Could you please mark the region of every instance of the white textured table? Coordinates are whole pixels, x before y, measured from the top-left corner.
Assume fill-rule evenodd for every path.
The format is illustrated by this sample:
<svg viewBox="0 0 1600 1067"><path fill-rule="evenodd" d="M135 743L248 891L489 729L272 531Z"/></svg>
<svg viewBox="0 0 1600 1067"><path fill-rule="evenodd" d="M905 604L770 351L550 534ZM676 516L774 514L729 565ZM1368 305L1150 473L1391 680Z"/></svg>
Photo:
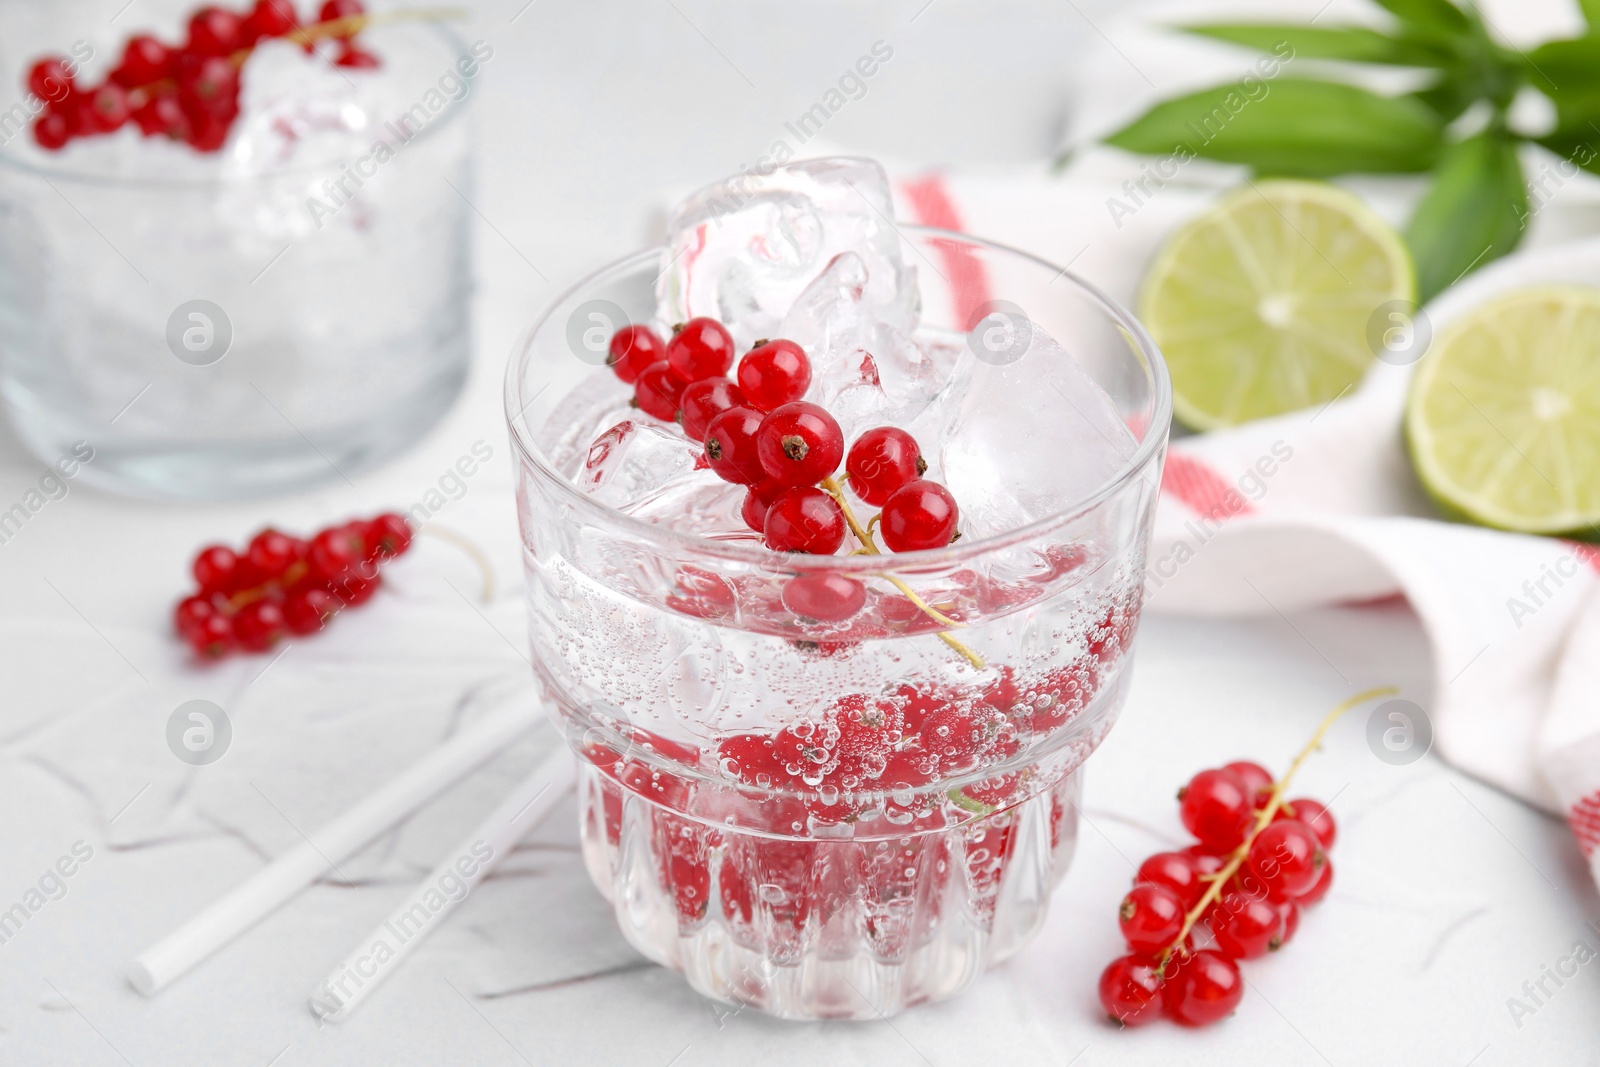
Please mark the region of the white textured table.
<svg viewBox="0 0 1600 1067"><path fill-rule="evenodd" d="M751 161L875 39L893 41L897 57L826 134L850 148L927 161L990 162L1036 158L1052 144L1069 59L1095 33L1081 17L1039 4L948 0L846 8L679 0L614 6L498 0L482 4L471 33L496 43L479 102L499 132L487 143L475 203L481 213L478 361L466 396L446 424L389 467L299 498L243 506L171 508L119 500L77 486L0 549L0 910L12 905L81 840L94 853L0 950L0 1064L468 1064L1001 1063L1585 1063L1600 1049L1600 967L1586 966L1517 1027L1505 1003L1583 942L1600 949L1600 906L1562 826L1433 761L1392 768L1367 751L1359 721L1345 724L1304 774L1306 791L1331 798L1342 825L1336 888L1281 957L1246 966L1251 990L1235 1020L1198 1034L1163 1025L1121 1034L1098 1019L1093 982L1118 947L1113 914L1136 860L1176 839L1174 787L1199 765L1247 755L1281 767L1325 708L1362 685L1397 682L1425 701L1427 650L1404 607L1349 609L1248 624L1149 619L1126 717L1090 764L1080 854L1038 942L956 1002L916 1010L890 1024L799 1026L713 1006L627 948L582 870L570 802L549 819L349 1024L319 1029L304 1003L314 984L556 739L545 727L151 1002L122 980L129 958L461 726L508 701L531 700L498 382L511 340L561 284L644 241L662 193ZM241 540L267 520L295 530L419 499L479 439L496 455L437 518L486 546L500 578L492 604L477 605L478 573L453 547L426 540L399 566L377 602L280 656L194 671L165 629L192 550L207 539ZM194 697L222 704L236 728L227 758L199 770L174 760L162 736L172 709ZM38 476L38 465L8 440L0 445L0 501L16 500Z"/></svg>

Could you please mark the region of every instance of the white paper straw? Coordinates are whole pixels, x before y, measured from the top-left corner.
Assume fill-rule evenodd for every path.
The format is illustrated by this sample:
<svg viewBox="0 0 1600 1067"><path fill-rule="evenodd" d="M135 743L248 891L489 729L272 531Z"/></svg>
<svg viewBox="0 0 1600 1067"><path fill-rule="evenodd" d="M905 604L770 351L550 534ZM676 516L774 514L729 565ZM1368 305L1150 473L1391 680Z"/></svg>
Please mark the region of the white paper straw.
<svg viewBox="0 0 1600 1067"><path fill-rule="evenodd" d="M324 1021L344 1021L432 930L436 929L485 877L509 856L516 844L567 794L574 780L573 756L563 747L545 759L471 834L464 838L393 912L345 957L307 1001L312 1013Z"/></svg>
<svg viewBox="0 0 1600 1067"><path fill-rule="evenodd" d="M434 750L376 792L311 835L308 840L277 859L133 961L128 971L132 986L147 996L154 995L228 942L308 887L311 883L421 806L472 768L477 767L539 721L541 713L533 701L518 701L517 705L495 713Z"/></svg>

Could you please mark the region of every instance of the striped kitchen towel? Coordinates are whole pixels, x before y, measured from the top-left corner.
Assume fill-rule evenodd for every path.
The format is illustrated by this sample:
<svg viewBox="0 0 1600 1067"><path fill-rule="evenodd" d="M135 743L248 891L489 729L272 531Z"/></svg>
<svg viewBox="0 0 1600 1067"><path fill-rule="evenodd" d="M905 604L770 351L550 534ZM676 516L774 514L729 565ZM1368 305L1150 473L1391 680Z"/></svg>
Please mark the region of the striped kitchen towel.
<svg viewBox="0 0 1600 1067"><path fill-rule="evenodd" d="M1564 814L1600 881L1600 591L1600 553L1594 546L1478 528L1439 520L1415 481L1402 441L1401 416L1411 368L1377 363L1359 388L1321 409L1294 413L1227 430L1174 440L1167 466L1146 585L1149 610L1210 615L1262 614L1396 596L1407 597L1431 640L1434 687L1428 712L1438 754L1456 766L1539 807ZM1119 300L1131 304L1142 272L1166 235L1217 193L1213 187L1169 185L1130 213L1106 211L1108 199L1127 195L1118 185L1046 174L918 176L896 183L899 217L1008 243L1064 265ZM1532 249L1494 264L1450 288L1425 309L1435 332L1491 295L1532 283L1557 281L1600 286L1600 239ZM943 273L969 307L988 299L981 265L962 261L957 245Z"/></svg>

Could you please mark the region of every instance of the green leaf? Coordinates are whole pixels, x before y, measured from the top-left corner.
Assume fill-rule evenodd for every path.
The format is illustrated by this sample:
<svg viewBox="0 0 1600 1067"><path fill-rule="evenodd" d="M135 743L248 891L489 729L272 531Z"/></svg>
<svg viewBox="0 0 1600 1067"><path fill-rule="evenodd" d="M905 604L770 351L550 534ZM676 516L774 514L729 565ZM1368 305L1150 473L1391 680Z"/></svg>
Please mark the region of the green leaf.
<svg viewBox="0 0 1600 1067"><path fill-rule="evenodd" d="M1578 0L1578 5L1587 23L1593 30L1600 31L1600 0Z"/></svg>
<svg viewBox="0 0 1600 1067"><path fill-rule="evenodd" d="M1559 128L1551 134L1537 140L1538 144L1572 164L1595 173L1600 173L1600 120L1590 119ZM1554 169L1559 178L1563 169L1559 164ZM1572 175L1569 169L1565 176Z"/></svg>
<svg viewBox="0 0 1600 1067"><path fill-rule="evenodd" d="M1438 67L1448 65L1454 58L1448 50L1423 42L1396 37L1362 27L1323 28L1292 24L1209 23L1179 27L1187 32L1274 53L1283 58L1316 58L1406 66Z"/></svg>
<svg viewBox="0 0 1600 1067"><path fill-rule="evenodd" d="M1352 85L1316 80L1283 78L1258 84L1249 96L1242 84L1223 85L1160 103L1128 126L1106 138L1109 144L1137 153L1156 155L1188 153L1219 161L1246 164L1261 172L1280 176L1325 177L1349 173L1407 173L1429 170L1442 148L1442 124L1438 116L1417 100L1404 97L1383 97Z"/></svg>
<svg viewBox="0 0 1600 1067"><path fill-rule="evenodd" d="M1462 10L1447 0L1375 0L1379 5L1389 11L1407 25L1436 38L1449 38L1466 32L1469 28L1469 20Z"/></svg>
<svg viewBox="0 0 1600 1067"><path fill-rule="evenodd" d="M1416 264L1420 298L1426 301L1466 273L1510 252L1521 241L1529 203L1514 139L1492 128L1447 148L1428 191L1413 215L1405 235Z"/></svg>
<svg viewBox="0 0 1600 1067"><path fill-rule="evenodd" d="M1600 111L1600 35L1581 38L1549 41L1526 53L1527 75L1533 85L1552 99L1560 110Z"/></svg>
<svg viewBox="0 0 1600 1067"><path fill-rule="evenodd" d="M1424 88L1408 94L1426 106L1436 114L1442 122L1448 124L1460 116L1479 96L1468 82L1466 73L1457 69L1443 75Z"/></svg>

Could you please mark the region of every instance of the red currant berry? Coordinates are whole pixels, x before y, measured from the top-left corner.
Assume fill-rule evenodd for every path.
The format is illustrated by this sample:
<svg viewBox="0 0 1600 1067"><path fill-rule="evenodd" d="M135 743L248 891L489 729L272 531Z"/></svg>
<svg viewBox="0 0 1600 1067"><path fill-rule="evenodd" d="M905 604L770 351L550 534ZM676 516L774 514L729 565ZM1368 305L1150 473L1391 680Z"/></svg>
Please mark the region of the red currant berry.
<svg viewBox="0 0 1600 1067"><path fill-rule="evenodd" d="M243 21L238 15L219 7L203 7L190 19L188 50L201 56L228 57L241 48L243 41Z"/></svg>
<svg viewBox="0 0 1600 1067"><path fill-rule="evenodd" d="M298 636L306 636L319 632L336 613L340 605L337 599L325 589L311 587L291 593L285 601L282 610L284 622L289 632Z"/></svg>
<svg viewBox="0 0 1600 1067"><path fill-rule="evenodd" d="M739 387L727 378L717 377L693 382L684 389L679 401L679 417L685 433L692 441L703 442L711 420L726 410L747 405Z"/></svg>
<svg viewBox="0 0 1600 1067"><path fill-rule="evenodd" d="M842 622L854 616L865 606L866 594L864 587L856 580L840 575L812 574L793 577L785 585L782 595L784 607L797 616L819 622Z"/></svg>
<svg viewBox="0 0 1600 1067"><path fill-rule="evenodd" d="M1130 1026L1142 1025L1159 1016L1162 1010L1164 987L1154 960L1134 955L1127 955L1114 960L1100 976L1098 990L1101 1006L1113 1021Z"/></svg>
<svg viewBox="0 0 1600 1067"><path fill-rule="evenodd" d="M883 506L879 527L886 547L895 552L942 548L950 544L955 536L960 513L953 495L944 486L919 478L897 490Z"/></svg>
<svg viewBox="0 0 1600 1067"><path fill-rule="evenodd" d="M376 54L361 48L350 41L346 40L340 43L339 51L335 61L336 66L354 69L377 69L381 67L381 61Z"/></svg>
<svg viewBox="0 0 1600 1067"><path fill-rule="evenodd" d="M965 715L953 708L946 706L926 717L918 735L923 751L937 759L938 773L948 775L959 774L976 766L983 740L983 725L970 715Z"/></svg>
<svg viewBox="0 0 1600 1067"><path fill-rule="evenodd" d="M262 599L254 601L240 609L233 621L234 632L239 648L249 652L263 652L269 650L286 632L284 615L279 605L269 600Z"/></svg>
<svg viewBox="0 0 1600 1067"><path fill-rule="evenodd" d="M298 26L298 17L292 0L257 0L250 14L246 17L243 30L246 45L253 45L263 39L283 37Z"/></svg>
<svg viewBox="0 0 1600 1067"><path fill-rule="evenodd" d="M1319 840L1310 828L1296 819L1271 823L1258 834L1252 843L1246 861L1246 868L1264 883L1269 894L1276 900L1295 898L1311 890L1328 860Z"/></svg>
<svg viewBox="0 0 1600 1067"><path fill-rule="evenodd" d="M1233 772L1222 769L1209 769L1196 774L1186 786L1179 791L1180 817L1185 827L1203 844L1220 851L1227 851L1240 845L1248 831L1254 813L1246 784Z"/></svg>
<svg viewBox="0 0 1600 1067"><path fill-rule="evenodd" d="M57 57L51 57L38 61L30 70L27 81L28 89L43 101L54 103L64 102L75 90L74 78L68 67L69 60Z"/></svg>
<svg viewBox="0 0 1600 1067"><path fill-rule="evenodd" d="M189 132L189 122L176 94L169 92L153 96L133 112L133 118L146 137L165 136L178 141L187 140Z"/></svg>
<svg viewBox="0 0 1600 1067"><path fill-rule="evenodd" d="M45 111L38 119L32 129L36 143L42 148L52 152L59 151L72 140L72 123L65 115L53 109Z"/></svg>
<svg viewBox="0 0 1600 1067"><path fill-rule="evenodd" d="M174 615L175 628L179 635L187 641L195 632L201 632L206 621L218 613L216 607L208 596L190 596L177 605Z"/></svg>
<svg viewBox="0 0 1600 1067"><path fill-rule="evenodd" d="M365 14L365 8L361 0L328 0L322 6L319 13L319 21L324 23L359 16ZM347 36L352 35L356 31L351 31Z"/></svg>
<svg viewBox="0 0 1600 1067"><path fill-rule="evenodd" d="M1326 861L1322 866L1321 871L1316 881L1311 888L1295 897L1292 904L1302 907L1313 905L1320 902L1324 898L1331 887L1333 879L1333 866L1331 861Z"/></svg>
<svg viewBox="0 0 1600 1067"><path fill-rule="evenodd" d="M857 497L870 506L882 507L895 492L920 477L928 470L915 440L909 433L896 428L885 427L866 431L851 447L846 460L846 467L851 488Z"/></svg>
<svg viewBox="0 0 1600 1067"><path fill-rule="evenodd" d="M1194 862L1198 871L1203 875L1210 875L1220 871L1227 861L1225 857L1211 850L1203 844L1195 844L1181 850L1183 854L1191 858Z"/></svg>
<svg viewBox="0 0 1600 1067"><path fill-rule="evenodd" d="M180 98L192 121L204 116L225 116L230 122L237 109L239 82L238 72L230 59L218 56L203 56L197 53L186 52L179 55L176 65L176 77Z"/></svg>
<svg viewBox="0 0 1600 1067"><path fill-rule="evenodd" d="M688 382L682 380L664 360L651 365L641 372L635 383L635 403L645 413L664 421L675 421L678 414L680 398Z"/></svg>
<svg viewBox="0 0 1600 1067"><path fill-rule="evenodd" d="M1308 798L1299 798L1294 800L1285 802L1275 814L1274 821L1289 819L1295 819L1309 826L1317 836L1324 849L1331 849L1337 837L1337 825L1330 811L1319 801Z"/></svg>
<svg viewBox="0 0 1600 1067"><path fill-rule="evenodd" d="M88 128L83 132L106 133L113 132L125 125L131 116L128 94L119 84L107 83L88 96L88 106L81 111Z"/></svg>
<svg viewBox="0 0 1600 1067"><path fill-rule="evenodd" d="M202 549L195 558L192 565L193 575L203 593L232 592L234 579L240 560L231 548L220 545L214 545Z"/></svg>
<svg viewBox="0 0 1600 1067"><path fill-rule="evenodd" d="M1237 967L1232 961L1216 951L1205 949L1197 952L1179 965L1176 975L1167 981L1165 1005L1169 1014L1182 1025L1194 1027L1209 1025L1231 1014L1237 1007L1243 997L1243 982Z"/></svg>
<svg viewBox="0 0 1600 1067"><path fill-rule="evenodd" d="M142 34L132 37L126 44L121 62L110 74L110 80L127 89L146 86L171 76L173 57L172 50L152 36Z"/></svg>
<svg viewBox="0 0 1600 1067"><path fill-rule="evenodd" d="M763 412L769 412L785 404L799 401L809 388L812 377L811 363L801 346L789 340L775 340L758 345L739 362L736 378L751 407Z"/></svg>
<svg viewBox="0 0 1600 1067"><path fill-rule="evenodd" d="M1210 915L1210 924L1219 949L1231 959L1254 959L1281 946L1282 919L1275 905L1269 901L1233 891L1224 895Z"/></svg>
<svg viewBox="0 0 1600 1067"><path fill-rule="evenodd" d="M347 574L333 584L333 594L343 606L354 607L362 605L372 598L382 584L381 574L373 567L368 574L359 567Z"/></svg>
<svg viewBox="0 0 1600 1067"><path fill-rule="evenodd" d="M765 516L763 530L767 546L775 551L796 552L821 555L834 554L842 544L847 529L843 514L834 498L825 491L812 487L789 488L774 499Z"/></svg>
<svg viewBox="0 0 1600 1067"><path fill-rule="evenodd" d="M1177 939L1185 920L1185 910L1180 896L1169 887L1153 884L1141 884L1134 887L1122 901L1118 914L1121 931L1130 948L1137 952L1152 954L1158 953L1170 945Z"/></svg>
<svg viewBox="0 0 1600 1067"><path fill-rule="evenodd" d="M767 476L791 486L809 486L831 476L838 468L843 457L843 435L837 421L820 406L805 402L794 402L775 409L762 421L757 438L760 460Z"/></svg>
<svg viewBox="0 0 1600 1067"><path fill-rule="evenodd" d="M731 617L737 610L737 594L731 583L719 574L688 566L678 571L675 577L675 591L665 600L668 606L684 614L710 619Z"/></svg>
<svg viewBox="0 0 1600 1067"><path fill-rule="evenodd" d="M365 543L359 533L348 526L339 526L322 531L312 540L309 555L309 561L315 573L328 580L340 579L365 557Z"/></svg>
<svg viewBox="0 0 1600 1067"><path fill-rule="evenodd" d="M644 325L628 325L617 331L610 340L607 361L618 378L626 384L633 384L644 370L650 366L666 359L666 346L659 336Z"/></svg>
<svg viewBox="0 0 1600 1067"><path fill-rule="evenodd" d="M788 488L779 483L769 479L752 486L748 491L742 508L741 515L746 524L757 533L764 533L766 515L773 501Z"/></svg>
<svg viewBox="0 0 1600 1067"><path fill-rule="evenodd" d="M1179 896L1185 909L1193 908L1210 884L1202 879L1202 871L1199 863L1194 856L1180 852L1162 852L1150 856L1139 867L1134 880L1135 884L1146 883L1166 886Z"/></svg>
<svg viewBox="0 0 1600 1067"><path fill-rule="evenodd" d="M369 558L388 559L404 555L412 544L413 534L408 519L396 513L386 513L379 516L367 525L365 539Z"/></svg>
<svg viewBox="0 0 1600 1067"><path fill-rule="evenodd" d="M706 378L726 376L733 363L734 345L728 331L714 319L700 317L691 320L675 333L666 346L666 359L679 377L685 381L695 381Z"/></svg>
<svg viewBox="0 0 1600 1067"><path fill-rule="evenodd" d="M269 528L260 532L249 544L246 558L261 574L264 579L280 578L288 568L304 556L309 547L304 542Z"/></svg>
<svg viewBox="0 0 1600 1067"><path fill-rule="evenodd" d="M189 121L187 143L196 150L203 153L212 153L220 151L225 145L234 118L234 114L218 114L201 111L191 111L188 115Z"/></svg>
<svg viewBox="0 0 1600 1067"><path fill-rule="evenodd" d="M1274 905L1278 910L1283 922L1283 928L1280 937L1280 948L1292 939L1297 930L1300 916L1299 906L1293 902L1279 902Z"/></svg>
<svg viewBox="0 0 1600 1067"><path fill-rule="evenodd" d="M738 407L724 412L713 418L707 428L705 442L705 455L713 471L721 478L732 483L752 486L768 481L759 457L757 434L763 424L762 415L748 408Z"/></svg>
<svg viewBox="0 0 1600 1067"><path fill-rule="evenodd" d="M231 618L220 613L215 613L196 624L185 637L188 643L197 654L205 658L219 658L227 654L235 645L234 629Z"/></svg>
<svg viewBox="0 0 1600 1067"><path fill-rule="evenodd" d="M1223 769L1235 773L1245 785L1247 793L1252 798L1252 807L1259 810L1269 802L1275 783L1270 773L1258 764L1248 761L1237 761L1224 765Z"/></svg>

